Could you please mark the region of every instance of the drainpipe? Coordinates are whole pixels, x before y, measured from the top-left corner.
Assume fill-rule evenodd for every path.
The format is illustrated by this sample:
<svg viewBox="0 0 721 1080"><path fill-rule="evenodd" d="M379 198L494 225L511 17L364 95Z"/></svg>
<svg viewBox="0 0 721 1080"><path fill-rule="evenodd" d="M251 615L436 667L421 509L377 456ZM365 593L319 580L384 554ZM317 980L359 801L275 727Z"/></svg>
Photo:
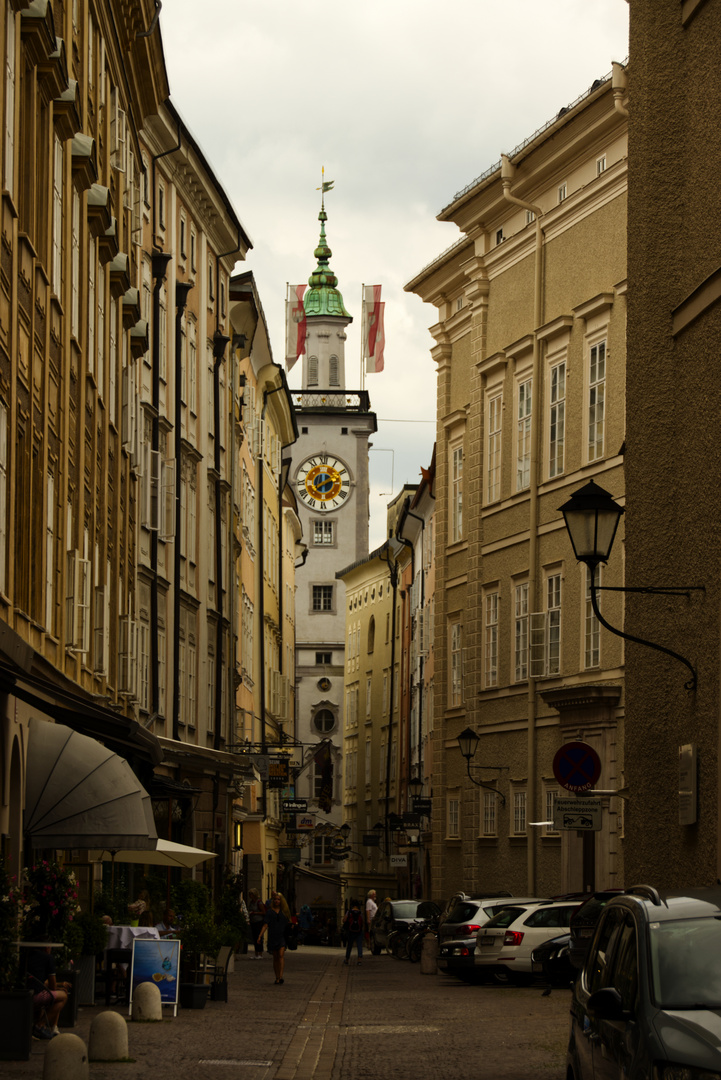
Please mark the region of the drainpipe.
<svg viewBox="0 0 721 1080"><path fill-rule="evenodd" d="M538 333L543 317L543 231L541 225L542 209L511 194L511 185L516 169L506 155L502 155L501 179L504 199L509 202L532 212L535 216L535 247L532 382L532 392L537 404L532 406L530 480L529 529L529 601L532 611L537 609L538 576L537 572L538 552L538 522L539 500L538 486L540 451L540 344ZM528 721L527 755L528 787L527 813L535 812L537 796L536 787L536 719L537 707L536 684L529 671L527 707ZM534 895L536 888L536 836L532 831L527 840L527 867L529 895Z"/></svg>
<svg viewBox="0 0 721 1080"><path fill-rule="evenodd" d="M614 108L619 114L627 118L629 117L629 111L623 104L623 99L626 93L627 87L627 76L626 71L622 64L613 61L612 66L612 85L614 101Z"/></svg>
<svg viewBox="0 0 721 1080"><path fill-rule="evenodd" d="M180 674L179 670L180 648L179 628L180 624L181 536L182 520L181 511L182 461L181 431L182 427L181 387L182 369L182 321L188 295L193 286L188 283L176 282L175 292L176 308L175 333L175 399L174 422L175 460L175 500L174 589L173 609L173 708L172 715L173 739L180 741Z"/></svg>

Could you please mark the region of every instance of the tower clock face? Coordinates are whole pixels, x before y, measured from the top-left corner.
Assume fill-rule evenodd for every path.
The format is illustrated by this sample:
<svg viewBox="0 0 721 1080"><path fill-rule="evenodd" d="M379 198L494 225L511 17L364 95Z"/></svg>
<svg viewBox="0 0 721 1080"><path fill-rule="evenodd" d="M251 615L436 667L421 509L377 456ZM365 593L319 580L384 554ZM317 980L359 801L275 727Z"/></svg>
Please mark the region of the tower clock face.
<svg viewBox="0 0 721 1080"><path fill-rule="evenodd" d="M322 452L307 459L300 465L296 480L298 496L312 511L324 513L337 510L345 504L350 492L350 477L346 466L336 457Z"/></svg>

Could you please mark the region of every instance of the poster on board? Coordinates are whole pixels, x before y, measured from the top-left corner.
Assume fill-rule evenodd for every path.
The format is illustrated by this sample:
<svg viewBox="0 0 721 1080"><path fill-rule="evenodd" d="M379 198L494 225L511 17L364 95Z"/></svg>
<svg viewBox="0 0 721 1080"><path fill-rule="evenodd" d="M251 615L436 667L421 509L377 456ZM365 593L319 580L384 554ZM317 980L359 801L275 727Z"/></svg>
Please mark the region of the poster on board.
<svg viewBox="0 0 721 1080"><path fill-rule="evenodd" d="M154 982L160 991L162 1005L174 1005L176 1012L178 1003L180 940L170 938L152 939L134 938L133 945L130 988L130 1003L131 1009L134 994L139 984L145 982Z"/></svg>

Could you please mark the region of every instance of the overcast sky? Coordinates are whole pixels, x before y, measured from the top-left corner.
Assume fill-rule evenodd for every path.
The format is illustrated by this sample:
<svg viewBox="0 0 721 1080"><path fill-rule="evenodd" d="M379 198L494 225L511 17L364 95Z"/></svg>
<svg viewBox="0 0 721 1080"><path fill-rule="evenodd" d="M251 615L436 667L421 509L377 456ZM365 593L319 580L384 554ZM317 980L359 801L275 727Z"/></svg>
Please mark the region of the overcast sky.
<svg viewBox="0 0 721 1080"><path fill-rule="evenodd" d="M267 318L275 362L284 362L284 285L304 283L315 266L321 168L336 187L326 196L327 236L346 309L354 316L346 345L346 386L360 387L360 284L382 284L386 318L385 372L365 377L379 426L371 452L371 550L384 541L386 504L404 483L417 483L430 461L435 433L435 367L429 352L436 310L403 291L404 284L461 236L455 225L434 220L456 193L611 70L611 62L627 58L628 6L625 0L461 0L373 0L299 4L290 0L163 0L161 23L172 100L209 160L254 245L243 268L253 270ZM299 386L300 362L289 376L291 387Z"/></svg>

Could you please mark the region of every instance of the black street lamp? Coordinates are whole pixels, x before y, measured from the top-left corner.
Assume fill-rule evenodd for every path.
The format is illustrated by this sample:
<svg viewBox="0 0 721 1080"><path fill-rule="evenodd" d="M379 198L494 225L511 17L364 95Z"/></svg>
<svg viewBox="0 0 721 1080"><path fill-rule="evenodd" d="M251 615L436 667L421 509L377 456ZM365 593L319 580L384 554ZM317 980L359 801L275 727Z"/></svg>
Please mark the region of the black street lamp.
<svg viewBox="0 0 721 1080"><path fill-rule="evenodd" d="M458 739L459 748L467 763L468 776L475 785L485 788L493 792L500 797L502 805L505 807L506 801L504 796L501 792L491 785L481 780L474 777L471 772L471 760L475 755L480 739L477 733L469 727L468 727L459 734ZM480 769L484 768L501 770L506 767L500 766L480 765L476 763L475 767Z"/></svg>
<svg viewBox="0 0 721 1080"><path fill-rule="evenodd" d="M652 595L685 596L689 598L690 591L705 591L704 586L663 587L596 586L596 568L601 563L607 563L624 508L619 505L607 491L592 481L574 493L559 510L563 515L576 559L586 565L590 572L590 595L593 611L600 624L615 635L664 653L683 663L691 673L692 678L684 684L686 689L695 691L697 684L697 674L691 663L678 653L665 647L627 633L611 625L599 611L597 590L644 593Z"/></svg>

